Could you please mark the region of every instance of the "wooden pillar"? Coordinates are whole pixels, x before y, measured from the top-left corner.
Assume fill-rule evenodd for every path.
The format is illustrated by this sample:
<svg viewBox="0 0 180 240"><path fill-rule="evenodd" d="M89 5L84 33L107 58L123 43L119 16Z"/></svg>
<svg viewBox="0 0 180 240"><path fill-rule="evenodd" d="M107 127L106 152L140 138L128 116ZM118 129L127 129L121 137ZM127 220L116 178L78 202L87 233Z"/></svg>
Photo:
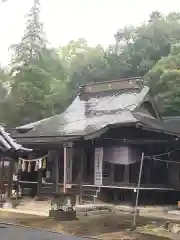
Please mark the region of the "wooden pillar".
<svg viewBox="0 0 180 240"><path fill-rule="evenodd" d="M83 167L83 182L88 182L89 179L87 177L87 156L84 150L84 154Z"/></svg>
<svg viewBox="0 0 180 240"><path fill-rule="evenodd" d="M50 180L53 184L53 192L57 192L57 191L59 187L59 152L55 150L49 150L48 153L48 161L51 165L51 171Z"/></svg>
<svg viewBox="0 0 180 240"><path fill-rule="evenodd" d="M136 190L132 190L132 204L131 202L133 208L134 206L135 208L136 196Z"/></svg>
<svg viewBox="0 0 180 240"><path fill-rule="evenodd" d="M0 187L1 201L2 199L2 195L4 192L4 157L2 153L0 153L1 154L0 157Z"/></svg>
<svg viewBox="0 0 180 240"><path fill-rule="evenodd" d="M20 178L19 173L19 169L18 165L19 167L18 158L16 155L16 160L15 160L17 165L16 166L16 173L15 173L17 177L16 188L17 186L17 192L16 199L19 199L20 188L19 179L20 181L19 177Z"/></svg>
<svg viewBox="0 0 180 240"><path fill-rule="evenodd" d="M79 194L80 195L76 196L76 205L82 204L83 200L83 184L84 176L83 178L84 174L83 172L84 168L84 149L78 149L78 154L79 158L78 165L78 172L77 181L79 190Z"/></svg>
<svg viewBox="0 0 180 240"><path fill-rule="evenodd" d="M80 192L80 196L79 203L82 204L83 202L83 177L84 163L84 152L82 149L82 153L80 159L80 180L79 184Z"/></svg>
<svg viewBox="0 0 180 240"><path fill-rule="evenodd" d="M110 167L109 172L110 170L109 179L111 184L115 183L114 182L114 164L110 163Z"/></svg>
<svg viewBox="0 0 180 240"><path fill-rule="evenodd" d="M56 176L55 181L55 189L57 194L59 191L59 156L57 153L55 161L55 168L56 166L55 171Z"/></svg>
<svg viewBox="0 0 180 240"><path fill-rule="evenodd" d="M11 159L9 163L8 174L8 192L7 193L8 199L11 199L12 195L12 191L13 177L13 173L14 159Z"/></svg>
<svg viewBox="0 0 180 240"><path fill-rule="evenodd" d="M38 171L38 175L37 188L36 196L39 197L40 197L42 184L42 169L39 169Z"/></svg>
<svg viewBox="0 0 180 240"><path fill-rule="evenodd" d="M146 172L147 170L146 175L146 184L150 184L151 182L151 162L147 162L147 168Z"/></svg>
<svg viewBox="0 0 180 240"><path fill-rule="evenodd" d="M64 147L64 177L63 192L66 192L67 186L67 184L72 184L72 172L73 150L72 145L69 144L69 146Z"/></svg>
<svg viewBox="0 0 180 240"><path fill-rule="evenodd" d="M125 165L124 178L124 183L128 184L129 182L129 178L130 174L129 176L130 171L128 170L130 170L129 165Z"/></svg>
<svg viewBox="0 0 180 240"><path fill-rule="evenodd" d="M119 202L119 196L118 189L113 189L113 199L116 204Z"/></svg>
<svg viewBox="0 0 180 240"><path fill-rule="evenodd" d="M66 169L66 183L71 184L72 184L72 172L73 156L73 148L71 147L67 147L66 150L66 166L67 164Z"/></svg>

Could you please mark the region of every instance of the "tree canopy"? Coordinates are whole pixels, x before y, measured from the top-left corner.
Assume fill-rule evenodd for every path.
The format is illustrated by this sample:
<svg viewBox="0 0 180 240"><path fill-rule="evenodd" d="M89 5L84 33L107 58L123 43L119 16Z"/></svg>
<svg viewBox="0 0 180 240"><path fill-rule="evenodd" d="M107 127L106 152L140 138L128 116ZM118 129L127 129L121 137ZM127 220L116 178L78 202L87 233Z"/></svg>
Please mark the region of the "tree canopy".
<svg viewBox="0 0 180 240"><path fill-rule="evenodd" d="M122 29L118 29L114 35L115 39L115 44L110 44L107 49L100 45L93 47L88 45L87 41L82 38L70 41L66 46L62 46L55 48L50 47L43 29L43 25L40 20L40 5L39 0L34 0L33 5L26 17L27 20L24 34L19 44L12 45L10 49L12 56L11 64L8 70L0 67L0 105L1 115L0 121L11 127L38 120L62 112L69 104L77 92L78 86L90 82L113 80L124 77L130 77L143 76L146 82L151 88L159 107L160 113L166 115L180 115L180 93L179 89L180 81L180 13L174 12L164 15L157 11L151 13L147 22L139 26L127 26Z"/></svg>

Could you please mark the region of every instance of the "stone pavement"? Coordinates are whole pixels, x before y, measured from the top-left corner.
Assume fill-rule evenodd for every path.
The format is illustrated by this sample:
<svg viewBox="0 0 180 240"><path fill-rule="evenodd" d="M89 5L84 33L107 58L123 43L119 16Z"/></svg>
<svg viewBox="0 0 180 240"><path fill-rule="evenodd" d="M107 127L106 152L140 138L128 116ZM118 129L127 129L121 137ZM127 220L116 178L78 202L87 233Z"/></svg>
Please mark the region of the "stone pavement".
<svg viewBox="0 0 180 240"><path fill-rule="evenodd" d="M4 209L0 208L0 211L4 211L18 213L34 215L42 216L47 217L49 216L50 202L51 201L36 201L31 198L23 199L20 204L20 205L13 209L11 208ZM156 217L159 218L175 220L180 220L180 211L178 215L172 214L170 214L172 209L176 209L176 206L140 206L138 207L139 211L139 214L142 216ZM132 206L125 205L121 204L116 205L112 204L99 203L95 204L88 204L90 203L76 206L76 209L78 213L82 212L82 213L86 211L86 209L90 211L95 208L101 206L112 206L114 209L114 211L127 213L131 214L134 209Z"/></svg>
<svg viewBox="0 0 180 240"><path fill-rule="evenodd" d="M12 225L0 224L0 239L3 240L20 240L18 239L27 240L68 240L87 240L87 238L83 238L72 236L55 233L52 233L44 230L40 230L23 227L17 226Z"/></svg>
<svg viewBox="0 0 180 240"><path fill-rule="evenodd" d="M50 201L36 201L32 199L23 199L17 207L13 209L5 208L8 212L9 210L13 212L37 215L44 216L48 216L48 214L50 207L51 206ZM102 206L100 207L106 206L110 206L114 208L114 210L117 210L125 212L131 212L135 209L131 206L120 204L117 205L113 204L100 203L92 204L87 203L89 204L77 205L75 206L76 210L81 212L87 209L92 210L90 209L96 208ZM139 206L138 208L140 213L145 212L167 212L173 210L171 209L175 209L175 206Z"/></svg>
<svg viewBox="0 0 180 240"><path fill-rule="evenodd" d="M20 203L16 208L19 212L25 211L29 212L30 211L34 211L32 212L38 213L43 216L48 214L50 207L51 207L50 200L38 201L35 200L31 198L23 198ZM114 209L127 212L131 212L135 209L132 206L123 204L109 204L101 202L96 202L98 203L88 203L81 205L76 205L75 207L77 211L82 211L86 209L89 209L101 206L112 206ZM156 212L154 211L159 212L168 211L174 209L174 206L139 206L138 208L140 212L152 212L150 211Z"/></svg>
<svg viewBox="0 0 180 240"><path fill-rule="evenodd" d="M49 211L50 207L51 206L50 201L36 201L31 198L24 198L26 199L22 199L19 205L15 208L10 210L8 208L8 211L19 213L29 214L41 216L47 216L49 215Z"/></svg>
<svg viewBox="0 0 180 240"><path fill-rule="evenodd" d="M16 213L25 214L34 215L47 217L49 216L49 212L47 211L45 211L34 209L35 210L31 209L20 209L12 208L14 209L10 208L5 208L7 209L0 208L0 211L2 211Z"/></svg>
<svg viewBox="0 0 180 240"><path fill-rule="evenodd" d="M139 215L140 216L151 218L163 219L167 220L171 220L177 222L175 221L180 222L180 213L179 215L166 213L162 212L140 212Z"/></svg>

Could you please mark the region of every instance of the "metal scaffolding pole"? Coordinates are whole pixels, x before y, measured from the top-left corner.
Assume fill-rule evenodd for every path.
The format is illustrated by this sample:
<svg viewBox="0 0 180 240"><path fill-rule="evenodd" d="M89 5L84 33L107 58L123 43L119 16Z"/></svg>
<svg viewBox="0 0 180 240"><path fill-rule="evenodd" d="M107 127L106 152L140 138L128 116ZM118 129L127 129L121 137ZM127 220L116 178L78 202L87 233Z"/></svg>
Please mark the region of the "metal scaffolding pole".
<svg viewBox="0 0 180 240"><path fill-rule="evenodd" d="M138 182L137 191L135 205L134 210L133 223L133 227L136 228L136 223L137 211L139 196L139 190L141 182L142 171L143 167L144 157L144 152L142 152L141 159L139 174Z"/></svg>

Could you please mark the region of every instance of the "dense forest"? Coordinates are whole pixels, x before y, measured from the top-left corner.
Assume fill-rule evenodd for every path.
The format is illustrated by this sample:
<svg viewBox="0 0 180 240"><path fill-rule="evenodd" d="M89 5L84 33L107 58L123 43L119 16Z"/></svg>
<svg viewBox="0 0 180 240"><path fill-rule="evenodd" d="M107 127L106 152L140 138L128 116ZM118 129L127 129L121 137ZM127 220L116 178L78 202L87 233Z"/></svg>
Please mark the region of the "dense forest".
<svg viewBox="0 0 180 240"><path fill-rule="evenodd" d="M0 122L8 127L12 127L34 121L60 113L67 107L74 97L77 91L79 85L94 81L114 80L124 77L130 77L143 76L145 81L151 88L159 109L162 115L180 115L180 13L174 12L164 15L157 11L152 13L149 17L149 21L139 26L129 26L122 29L118 29L114 36L115 40L115 44L111 45L106 49L99 45L95 47L89 47L85 39L72 40L65 46L51 49L43 29L43 25L39 19L40 13L40 4L39 0L35 0L33 5L26 17L27 19L26 26L23 37L19 43L11 46L10 50L12 57L10 65L6 69L0 68Z"/></svg>

